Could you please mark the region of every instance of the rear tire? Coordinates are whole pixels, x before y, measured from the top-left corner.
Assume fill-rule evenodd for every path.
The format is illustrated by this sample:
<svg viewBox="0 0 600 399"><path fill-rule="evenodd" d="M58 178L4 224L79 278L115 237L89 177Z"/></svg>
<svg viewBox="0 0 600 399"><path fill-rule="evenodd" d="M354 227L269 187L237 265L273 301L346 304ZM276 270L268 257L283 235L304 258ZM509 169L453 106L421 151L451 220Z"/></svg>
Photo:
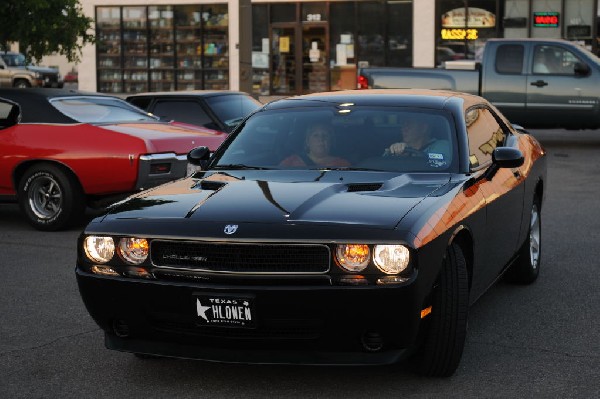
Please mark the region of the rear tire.
<svg viewBox="0 0 600 399"><path fill-rule="evenodd" d="M46 231L55 231L64 228L78 220L83 216L85 208L84 197L79 184L74 177L53 164L42 163L30 167L24 174L19 184L18 195L20 208L32 226L39 230Z"/></svg>
<svg viewBox="0 0 600 399"><path fill-rule="evenodd" d="M447 250L444 262L437 284L434 288L432 295L432 310L428 320L424 320L429 324L425 332L424 342L416 354L415 358L418 374L437 377L447 377L452 375L458 367L462 354L466 338L469 300L468 275L465 258L460 245L452 244Z"/></svg>
<svg viewBox="0 0 600 399"><path fill-rule="evenodd" d="M536 280L539 274L541 254L541 208L539 200L536 195L534 198L530 216L529 230L527 238L519 251L518 257L506 272L506 278L509 282L517 284L531 284Z"/></svg>

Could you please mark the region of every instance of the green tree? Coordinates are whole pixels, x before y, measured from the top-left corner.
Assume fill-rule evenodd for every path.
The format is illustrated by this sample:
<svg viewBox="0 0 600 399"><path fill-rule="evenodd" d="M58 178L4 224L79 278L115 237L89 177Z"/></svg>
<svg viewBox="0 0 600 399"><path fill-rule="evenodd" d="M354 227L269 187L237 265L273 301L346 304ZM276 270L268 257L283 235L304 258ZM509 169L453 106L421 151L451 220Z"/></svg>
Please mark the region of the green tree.
<svg viewBox="0 0 600 399"><path fill-rule="evenodd" d="M81 51L84 45L94 42L94 36L90 29L94 20L84 15L79 0L1 0L0 13L0 47L8 49L11 42L18 42L21 50L29 60L34 59L39 62L43 56L56 53L66 56L70 62L76 62L80 60Z"/></svg>

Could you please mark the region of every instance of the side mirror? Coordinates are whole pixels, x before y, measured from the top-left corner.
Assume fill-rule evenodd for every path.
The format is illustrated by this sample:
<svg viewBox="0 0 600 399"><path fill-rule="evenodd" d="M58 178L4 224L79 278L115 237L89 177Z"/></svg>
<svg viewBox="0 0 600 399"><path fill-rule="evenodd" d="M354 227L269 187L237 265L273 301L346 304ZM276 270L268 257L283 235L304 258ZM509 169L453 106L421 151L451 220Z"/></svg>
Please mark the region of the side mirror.
<svg viewBox="0 0 600 399"><path fill-rule="evenodd" d="M493 163L500 168L513 168L518 167L522 165L524 161L523 155L521 151L513 147L498 147L493 151L492 156Z"/></svg>
<svg viewBox="0 0 600 399"><path fill-rule="evenodd" d="M575 75L586 76L590 73L590 67L586 64L580 62L576 62L574 65L574 71Z"/></svg>
<svg viewBox="0 0 600 399"><path fill-rule="evenodd" d="M188 152L187 158L188 162L194 165L201 166L207 161L209 160L210 156L210 151L208 147L203 146L197 147Z"/></svg>
<svg viewBox="0 0 600 399"><path fill-rule="evenodd" d="M6 99L0 98L0 129L8 128L15 125L19 123L21 118L21 110L20 105L12 101Z"/></svg>

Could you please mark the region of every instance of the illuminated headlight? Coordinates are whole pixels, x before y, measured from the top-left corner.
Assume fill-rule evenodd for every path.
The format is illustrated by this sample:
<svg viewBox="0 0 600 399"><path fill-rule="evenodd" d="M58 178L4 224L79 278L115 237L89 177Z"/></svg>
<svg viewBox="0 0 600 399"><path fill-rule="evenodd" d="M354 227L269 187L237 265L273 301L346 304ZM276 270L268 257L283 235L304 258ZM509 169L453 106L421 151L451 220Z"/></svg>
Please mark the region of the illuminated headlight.
<svg viewBox="0 0 600 399"><path fill-rule="evenodd" d="M368 266L370 258L370 251L368 245L360 244L345 244L341 245L338 245L336 251L336 256L340 266L347 271L352 272L359 272L364 270Z"/></svg>
<svg viewBox="0 0 600 399"><path fill-rule="evenodd" d="M398 274L405 270L409 264L410 256L408 248L402 245L375 245L374 250L373 259L375 264L379 270L387 274Z"/></svg>
<svg viewBox="0 0 600 399"><path fill-rule="evenodd" d="M132 238L121 238L119 242L119 253L122 258L127 262L134 265L138 265L144 262L148 255L148 243L146 239Z"/></svg>
<svg viewBox="0 0 600 399"><path fill-rule="evenodd" d="M87 236L84 241L84 249L87 257L92 261L98 263L105 263L111 260L114 255L115 251L115 246L112 237L92 236Z"/></svg>

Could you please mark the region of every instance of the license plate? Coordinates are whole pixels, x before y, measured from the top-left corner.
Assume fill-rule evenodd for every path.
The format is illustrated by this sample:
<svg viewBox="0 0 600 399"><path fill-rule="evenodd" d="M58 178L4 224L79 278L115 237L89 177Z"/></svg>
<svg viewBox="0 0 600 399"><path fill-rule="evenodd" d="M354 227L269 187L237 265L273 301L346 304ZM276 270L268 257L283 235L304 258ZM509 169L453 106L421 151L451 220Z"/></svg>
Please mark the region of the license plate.
<svg viewBox="0 0 600 399"><path fill-rule="evenodd" d="M204 326L227 327L256 328L256 317L253 304L253 298L249 297L207 295L197 295L195 298L196 311L198 324Z"/></svg>

